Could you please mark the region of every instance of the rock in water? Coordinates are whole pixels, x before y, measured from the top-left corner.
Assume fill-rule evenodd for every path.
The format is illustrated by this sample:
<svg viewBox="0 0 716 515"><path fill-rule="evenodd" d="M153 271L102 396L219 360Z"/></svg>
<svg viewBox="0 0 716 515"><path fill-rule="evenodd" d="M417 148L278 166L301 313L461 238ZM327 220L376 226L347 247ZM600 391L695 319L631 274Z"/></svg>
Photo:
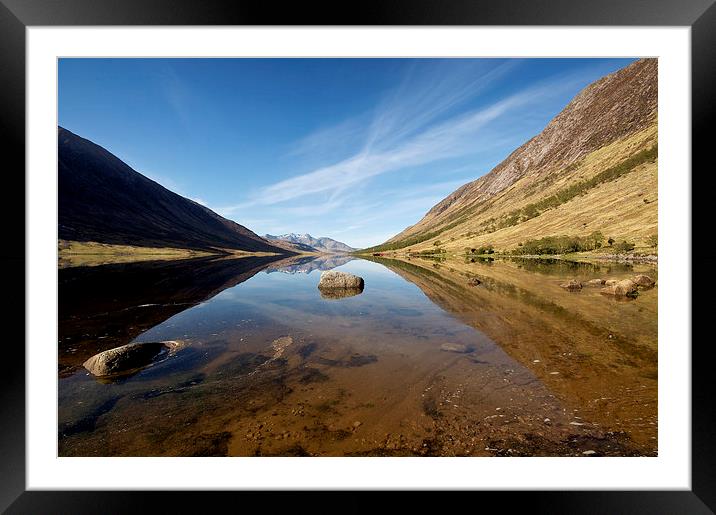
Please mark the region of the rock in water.
<svg viewBox="0 0 716 515"><path fill-rule="evenodd" d="M640 274L632 278L632 280L637 286L642 287L646 287L648 288L654 286L655 282L652 278L646 275Z"/></svg>
<svg viewBox="0 0 716 515"><path fill-rule="evenodd" d="M571 280L566 283L564 283L560 285L561 287L571 291L580 290L582 289L582 285L579 281L573 280Z"/></svg>
<svg viewBox="0 0 716 515"><path fill-rule="evenodd" d="M128 344L101 352L91 357L82 364L92 374L99 377L121 375L144 367L150 364L163 352L172 352L181 347L181 343L174 341L167 341L163 342L149 342Z"/></svg>
<svg viewBox="0 0 716 515"><path fill-rule="evenodd" d="M364 282L363 278L348 273L335 271L325 271L321 273L318 288L322 290L326 289L358 289L362 291L364 287Z"/></svg>
<svg viewBox="0 0 716 515"><path fill-rule="evenodd" d="M445 343L441 345L440 349L443 351L459 353L467 353L472 352L473 348L469 346L464 344L454 343Z"/></svg>
<svg viewBox="0 0 716 515"><path fill-rule="evenodd" d="M616 285L619 281L620 280L612 279L607 279L604 284L607 286L607 287Z"/></svg>
<svg viewBox="0 0 716 515"><path fill-rule="evenodd" d="M606 287L601 290L601 293L607 295L613 295L619 297L635 297L638 295L637 284L629 278L625 280L619 281L612 285Z"/></svg>
<svg viewBox="0 0 716 515"><path fill-rule="evenodd" d="M277 358L281 357L285 349L293 343L293 338L290 336L284 336L277 339L272 342L272 346L274 350L274 354L273 359L277 359Z"/></svg>
<svg viewBox="0 0 716 515"><path fill-rule="evenodd" d="M469 287L470 286L477 286L481 284L481 282L479 279L475 278L470 278L467 283Z"/></svg>
<svg viewBox="0 0 716 515"><path fill-rule="evenodd" d="M593 279L586 282L587 286L600 286L605 285L605 280L603 279Z"/></svg>

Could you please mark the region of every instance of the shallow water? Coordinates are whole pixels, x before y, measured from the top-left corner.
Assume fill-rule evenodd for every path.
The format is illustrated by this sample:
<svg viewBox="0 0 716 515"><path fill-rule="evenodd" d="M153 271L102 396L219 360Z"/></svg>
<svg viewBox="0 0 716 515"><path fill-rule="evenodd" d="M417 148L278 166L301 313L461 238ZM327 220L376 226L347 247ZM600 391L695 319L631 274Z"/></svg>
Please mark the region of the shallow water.
<svg viewBox="0 0 716 515"><path fill-rule="evenodd" d="M652 456L657 454L657 287L641 291L637 300L619 301L600 294L598 287L570 293L558 286L567 279L620 278L644 272L657 280L657 270L653 265L579 264L525 260L403 260L300 257L276 262L270 258L200 259L175 262L129 264L60 270L59 393L59 455L209 456L240 455L324 456L369 455L517 456L522 455L597 456L601 455ZM177 340L185 346L127 377L101 382L82 367L84 361L97 352L130 342ZM336 268L365 278L364 292L345 298L323 298L317 288L320 270ZM477 278L481 284L471 287L468 279Z"/></svg>

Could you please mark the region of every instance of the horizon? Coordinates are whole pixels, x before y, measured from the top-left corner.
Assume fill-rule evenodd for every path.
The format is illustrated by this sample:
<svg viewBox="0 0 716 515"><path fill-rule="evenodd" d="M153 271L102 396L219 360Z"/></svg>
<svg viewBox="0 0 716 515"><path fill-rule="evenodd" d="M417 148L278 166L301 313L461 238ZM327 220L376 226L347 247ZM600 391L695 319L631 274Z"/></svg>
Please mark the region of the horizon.
<svg viewBox="0 0 716 515"><path fill-rule="evenodd" d="M631 63L635 59L411 59L125 59L61 58L58 65L58 125L101 146L139 172L176 193L193 200L261 235L307 234L330 238L359 249L379 244L419 221L434 205L461 186L484 175L530 138L538 134L584 86Z"/></svg>

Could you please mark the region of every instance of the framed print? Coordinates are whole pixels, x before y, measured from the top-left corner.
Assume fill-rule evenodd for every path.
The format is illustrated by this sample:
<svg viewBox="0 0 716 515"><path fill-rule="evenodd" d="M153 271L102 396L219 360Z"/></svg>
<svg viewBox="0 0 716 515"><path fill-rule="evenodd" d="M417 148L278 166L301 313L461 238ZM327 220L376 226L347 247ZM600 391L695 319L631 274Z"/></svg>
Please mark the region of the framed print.
<svg viewBox="0 0 716 515"><path fill-rule="evenodd" d="M692 295L692 272L698 268L691 242L707 240L705 188L693 189L691 169L706 160L706 134L712 117L715 6L710 1L594 4L513 2L505 6L387 2L364 8L349 19L330 10L292 8L277 12L227 2L124 4L2 0L3 131L9 191L18 192L5 204L8 235L3 255L9 281L21 295L5 311L26 346L10 345L2 391L2 507L10 513L93 510L99 503L118 513L137 508L154 495L177 511L199 510L212 490L232 499L254 490L350 490L354 509L371 501L369 490L462 490L491 499L513 494L537 511L709 513L716 507L709 348L693 337L693 322L710 304Z"/></svg>

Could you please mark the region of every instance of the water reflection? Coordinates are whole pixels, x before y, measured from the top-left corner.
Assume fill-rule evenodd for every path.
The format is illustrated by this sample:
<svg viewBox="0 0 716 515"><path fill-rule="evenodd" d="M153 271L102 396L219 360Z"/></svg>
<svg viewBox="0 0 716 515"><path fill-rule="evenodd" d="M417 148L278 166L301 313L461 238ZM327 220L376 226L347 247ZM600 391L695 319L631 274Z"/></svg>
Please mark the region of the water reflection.
<svg viewBox="0 0 716 515"><path fill-rule="evenodd" d="M266 273L278 272L290 274L309 274L314 271L322 271L334 269L356 259L356 258L350 255L326 255L310 256L298 256L294 258L290 258L268 266L266 269Z"/></svg>
<svg viewBox="0 0 716 515"><path fill-rule="evenodd" d="M504 263L493 266L471 263L467 266L434 268L395 260L381 260L383 264L415 284L435 303L461 320L486 334L560 396L605 425L613 424L621 409L632 411L636 399L648 405L642 414L655 414L657 363L657 292L643 291L637 302L627 304L601 296L598 289L584 290L576 294L557 292L559 280L546 281L535 275L521 272L527 270L552 277L578 277L584 280L607 275L620 278L634 270L633 265L595 265L588 263L573 263L556 260L552 263L537 260L533 263L525 258L517 267ZM654 267L644 266L651 275L657 275ZM601 409L599 401L608 401L608 407ZM636 393L620 397L633 389ZM474 287L474 279L479 279L479 285Z"/></svg>
<svg viewBox="0 0 716 515"><path fill-rule="evenodd" d="M297 257L288 259L252 258L127 265L60 272L60 358L59 433L60 455L196 455L369 456L648 455L656 454L657 288L646 290L632 303L619 303L588 287L573 295L558 286L567 279L620 278L643 272L656 278L656 268L495 260L487 264L460 259L428 260L355 259L349 256ZM180 351L125 380L102 385L77 368L90 354L127 343L176 340L186 344ZM364 277L367 289L361 294L326 300L317 288L319 276L310 272L335 267Z"/></svg>
<svg viewBox="0 0 716 515"><path fill-rule="evenodd" d="M319 291L322 299L341 299L358 295L363 292L363 288L359 288L348 288L326 289L320 289Z"/></svg>
<svg viewBox="0 0 716 515"><path fill-rule="evenodd" d="M510 257L508 260L518 265L518 267L531 272L535 272L547 275L579 274L584 273L584 274L605 275L629 273L633 271L634 265L629 263L603 262L596 263L580 261L571 261L560 259L543 258L539 259L530 258Z"/></svg>
<svg viewBox="0 0 716 515"><path fill-rule="evenodd" d="M86 359L99 352L126 344L142 333L176 314L211 298L220 292L243 282L278 259L273 256L234 258L203 258L186 260L112 264L89 267L65 268L58 270L59 300L58 312L59 332L59 371L61 376L71 375Z"/></svg>

